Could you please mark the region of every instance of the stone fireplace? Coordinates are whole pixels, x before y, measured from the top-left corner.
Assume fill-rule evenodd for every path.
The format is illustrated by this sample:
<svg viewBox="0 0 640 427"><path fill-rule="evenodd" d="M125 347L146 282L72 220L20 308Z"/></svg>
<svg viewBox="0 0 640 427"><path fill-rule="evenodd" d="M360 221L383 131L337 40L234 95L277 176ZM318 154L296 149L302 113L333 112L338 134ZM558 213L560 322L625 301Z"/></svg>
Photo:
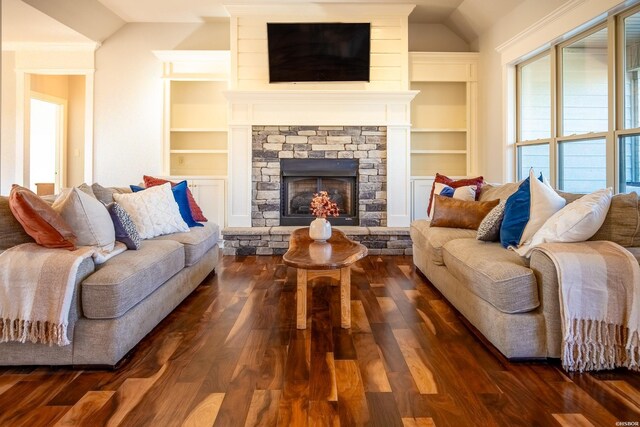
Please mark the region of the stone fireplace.
<svg viewBox="0 0 640 427"><path fill-rule="evenodd" d="M336 225L387 226L387 147L385 126L252 126L252 227L291 225L306 225L312 220L307 207L314 192L325 190L333 194L332 199L342 204L340 217L330 219Z"/></svg>
<svg viewBox="0 0 640 427"><path fill-rule="evenodd" d="M310 205L315 194L325 190L331 199L338 206L339 216L328 218L333 225L358 225L358 159L319 159L299 158L297 159L280 159L281 177L280 214L280 225L307 225L314 218Z"/></svg>

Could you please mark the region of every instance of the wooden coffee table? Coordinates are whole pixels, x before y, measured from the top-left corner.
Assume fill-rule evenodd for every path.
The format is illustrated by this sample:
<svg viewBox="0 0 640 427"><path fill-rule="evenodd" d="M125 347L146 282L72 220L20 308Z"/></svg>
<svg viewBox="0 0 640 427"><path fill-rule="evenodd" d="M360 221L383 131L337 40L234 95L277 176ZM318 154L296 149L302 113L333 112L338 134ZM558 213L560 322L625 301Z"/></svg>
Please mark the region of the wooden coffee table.
<svg viewBox="0 0 640 427"><path fill-rule="evenodd" d="M307 307L307 289L308 281L314 278L322 276L328 276L339 279L340 283L341 309L341 327L350 329L351 323L350 296L350 266L367 255L367 248L361 244L348 239L342 231L333 229L331 238L323 243L316 242L309 237L309 227L295 230L291 235L289 249L283 256L283 260L286 265L297 268L297 329L306 329Z"/></svg>

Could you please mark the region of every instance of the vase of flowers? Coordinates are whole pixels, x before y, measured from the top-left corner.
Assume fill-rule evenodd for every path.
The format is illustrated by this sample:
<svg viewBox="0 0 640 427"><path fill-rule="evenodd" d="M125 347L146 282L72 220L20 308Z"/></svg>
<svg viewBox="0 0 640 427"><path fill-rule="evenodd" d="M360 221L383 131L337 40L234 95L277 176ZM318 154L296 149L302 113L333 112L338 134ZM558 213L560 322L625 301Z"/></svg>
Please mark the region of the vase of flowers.
<svg viewBox="0 0 640 427"><path fill-rule="evenodd" d="M326 220L327 216L337 217L339 214L339 209L336 203L331 201L330 197L326 191L320 191L319 193L315 193L310 205L312 214L317 217L310 223L309 235L312 239L318 242L324 242L331 237L331 224Z"/></svg>

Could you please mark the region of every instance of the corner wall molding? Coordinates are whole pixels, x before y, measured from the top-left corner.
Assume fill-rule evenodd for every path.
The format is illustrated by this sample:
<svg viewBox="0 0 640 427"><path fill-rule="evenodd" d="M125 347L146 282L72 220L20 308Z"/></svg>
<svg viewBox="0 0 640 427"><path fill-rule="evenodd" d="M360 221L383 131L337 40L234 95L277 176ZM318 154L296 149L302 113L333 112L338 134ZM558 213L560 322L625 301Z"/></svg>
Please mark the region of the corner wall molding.
<svg viewBox="0 0 640 427"><path fill-rule="evenodd" d="M587 0L571 0L558 8L546 16L500 45L496 47L496 51L500 53L524 39L529 37L534 33L538 31L545 26L561 19L567 14L573 11L578 6Z"/></svg>

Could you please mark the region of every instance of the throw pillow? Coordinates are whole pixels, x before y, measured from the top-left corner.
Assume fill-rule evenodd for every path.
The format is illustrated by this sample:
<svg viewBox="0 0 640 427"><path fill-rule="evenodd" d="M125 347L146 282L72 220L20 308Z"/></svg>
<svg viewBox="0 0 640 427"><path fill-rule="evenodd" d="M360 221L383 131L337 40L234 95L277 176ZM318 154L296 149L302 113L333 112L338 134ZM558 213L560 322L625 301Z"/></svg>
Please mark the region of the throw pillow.
<svg viewBox="0 0 640 427"><path fill-rule="evenodd" d="M204 225L195 221L189 208L188 195L187 191L188 191L187 181L186 180L171 186L171 190L175 200L178 205L180 213L186 224L190 227L201 227ZM146 189L142 187L134 185L130 185L131 190L134 192L142 191Z"/></svg>
<svg viewBox="0 0 640 427"><path fill-rule="evenodd" d="M76 250L75 241L76 238L71 228L55 210L29 189L13 184L9 198L9 207L15 218L20 222L26 233L30 235L39 245L50 248L61 248L71 250Z"/></svg>
<svg viewBox="0 0 640 427"><path fill-rule="evenodd" d="M97 183L91 184L91 188L96 198L104 204L107 205L114 202L113 194L124 194L129 193L132 191L126 188L110 187L103 187Z"/></svg>
<svg viewBox="0 0 640 427"><path fill-rule="evenodd" d="M542 243L561 242L565 243L586 241L594 235L601 227L609 210L613 193L611 188L607 188L585 195L561 209L551 216L533 236L529 245L516 250L520 255L528 257L534 247Z"/></svg>
<svg viewBox="0 0 640 427"><path fill-rule="evenodd" d="M116 240L125 244L128 249L135 250L139 249L141 243L140 240L140 236L134 223L129 214L119 204L114 202L108 205L107 209L110 215L114 225Z"/></svg>
<svg viewBox="0 0 640 427"><path fill-rule="evenodd" d="M540 173L540 179L530 178L531 194L530 217L523 231L520 243L520 246L530 244L532 237L544 224L550 217L561 209L566 205L566 200L559 195L557 193L544 178ZM534 177L533 168L530 171L530 177Z"/></svg>
<svg viewBox="0 0 640 427"><path fill-rule="evenodd" d="M517 191L507 199L504 218L501 226L500 237L501 243L505 248L510 247L518 248L529 244L533 236L542 226L546 220L566 204L566 200L557 194L544 179L541 173L537 180L532 168L529 177L522 183Z"/></svg>
<svg viewBox="0 0 640 427"><path fill-rule="evenodd" d="M499 200L481 202L461 200L439 195L434 195L434 209L433 218L431 221L431 227L441 227L471 229L476 230L484 218L494 207L498 205Z"/></svg>
<svg viewBox="0 0 640 427"><path fill-rule="evenodd" d="M504 199L487 214L478 227L476 236L477 240L494 242L499 240L500 236L500 229L504 216L505 207L506 203L506 199Z"/></svg>
<svg viewBox="0 0 640 427"><path fill-rule="evenodd" d="M199 222L207 222L208 220L204 215L201 209L195 200L191 191L187 187L187 195L189 206L193 220ZM178 184L177 183L163 179L144 175L143 178L146 187L149 187L163 184L167 182L171 183L172 187Z"/></svg>
<svg viewBox="0 0 640 427"><path fill-rule="evenodd" d="M434 184L432 187L431 193L429 197L429 204L427 210L427 216L430 217L432 216L431 212L432 210L435 187L437 183L446 185L450 187L455 189L460 187L469 186L475 186L475 196L474 200L477 200L481 190L484 180L482 176L474 178L456 180L440 174L436 173Z"/></svg>
<svg viewBox="0 0 640 427"><path fill-rule="evenodd" d="M96 197L93 191L92 187L85 183L82 183L81 185L77 187L80 190L94 198L96 198Z"/></svg>
<svg viewBox="0 0 640 427"><path fill-rule="evenodd" d="M96 247L99 251L109 252L114 249L115 237L115 233L112 221L108 212L103 204L93 197L82 191L77 188L70 188L64 190L58 197L52 206L71 227L77 238L76 244L80 246L91 246Z"/></svg>
<svg viewBox="0 0 640 427"><path fill-rule="evenodd" d="M30 243L35 242L33 238L27 234L22 226L14 216L9 207L9 197L0 196L0 251L4 251L14 246L24 243Z"/></svg>
<svg viewBox="0 0 640 427"><path fill-rule="evenodd" d="M114 200L125 209L135 224L141 239L147 239L161 235L177 232L186 232L190 231L188 226L181 217L178 205L175 201L169 182L155 187L149 188L144 191L128 194L113 194Z"/></svg>

